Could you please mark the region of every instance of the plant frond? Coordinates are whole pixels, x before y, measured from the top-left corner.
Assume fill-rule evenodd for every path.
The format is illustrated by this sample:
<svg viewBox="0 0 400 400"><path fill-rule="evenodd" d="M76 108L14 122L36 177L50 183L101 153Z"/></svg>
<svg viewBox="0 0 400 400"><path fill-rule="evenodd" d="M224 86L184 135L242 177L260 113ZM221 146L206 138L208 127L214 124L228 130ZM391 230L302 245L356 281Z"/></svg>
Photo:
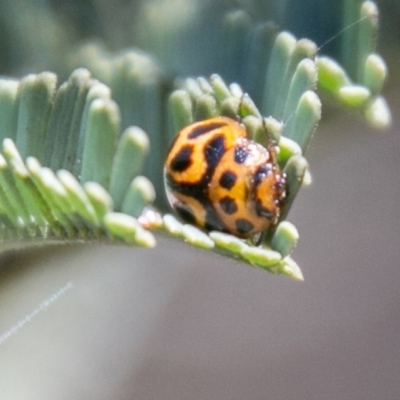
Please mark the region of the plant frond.
<svg viewBox="0 0 400 400"><path fill-rule="evenodd" d="M0 132L4 139L0 161L0 229L3 243L22 240L27 243L44 241L105 240L121 239L127 242L150 247L154 245L154 237L137 222L142 211L154 201L154 188L149 180L141 176L143 162L149 146L149 141L145 132L140 128L132 126L121 132L119 107L111 98L109 89L103 84L92 78L87 70L79 69L72 73L68 81L56 88L56 78L54 74L46 73L28 76L20 81L0 79Z"/></svg>

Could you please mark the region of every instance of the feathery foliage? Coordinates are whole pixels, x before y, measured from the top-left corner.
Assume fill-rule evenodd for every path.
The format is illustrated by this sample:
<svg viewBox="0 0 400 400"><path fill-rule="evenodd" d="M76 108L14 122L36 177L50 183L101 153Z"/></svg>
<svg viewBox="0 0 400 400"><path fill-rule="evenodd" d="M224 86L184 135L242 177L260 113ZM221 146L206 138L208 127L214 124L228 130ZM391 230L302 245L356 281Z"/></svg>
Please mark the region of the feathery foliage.
<svg viewBox="0 0 400 400"><path fill-rule="evenodd" d="M150 4L141 6L139 15L144 17L136 26L138 42L156 55L130 48L112 53L102 41L81 43L77 38L59 34L66 28L49 9L39 16L54 35L39 41L37 35L28 39L35 42L35 54L46 54L47 64L64 76L74 69L67 81L59 85L55 73L46 72L28 75L20 80L6 78L0 79L0 138L3 142L0 158L0 235L2 244L13 247L22 244L96 240L122 242L151 247L155 245L154 232L180 238L196 246L215 251L274 272L302 280L302 272L290 256L298 240L298 231L286 218L300 187L311 180L305 153L321 117L322 99L329 98L348 109L355 111L376 129L390 125L390 111L381 93L387 74L385 62L375 51L379 15L375 2L344 2L342 59L346 69L337 61L321 54L315 43L307 39L298 39L287 31L278 33L275 24L254 18L249 10L236 8L212 14L212 30L201 30L202 22L192 23L201 3L188 1L179 15L180 24L171 24L171 8L155 17ZM174 135L183 127L193 122L218 115L240 116L251 138L266 146L265 126L279 146L278 161L287 176L288 196L276 228L265 236L260 246L221 232L206 233L191 225L183 224L170 214L160 214L167 209L162 172L166 151ZM194 38L199 29L203 33L202 42L212 35L207 55L194 65L191 57L173 50L188 46L185 38ZM198 67L211 78L184 78L188 70ZM4 6L13 17L19 19L12 2L6 1ZM34 27L33 20L26 19L27 30ZM65 58L60 56L60 45L67 49ZM34 57L36 65L41 67L42 58ZM11 46L9 53L16 57L16 50ZM198 42L197 51L205 51ZM26 48L21 35L16 35ZM171 74L175 67L179 76Z"/></svg>

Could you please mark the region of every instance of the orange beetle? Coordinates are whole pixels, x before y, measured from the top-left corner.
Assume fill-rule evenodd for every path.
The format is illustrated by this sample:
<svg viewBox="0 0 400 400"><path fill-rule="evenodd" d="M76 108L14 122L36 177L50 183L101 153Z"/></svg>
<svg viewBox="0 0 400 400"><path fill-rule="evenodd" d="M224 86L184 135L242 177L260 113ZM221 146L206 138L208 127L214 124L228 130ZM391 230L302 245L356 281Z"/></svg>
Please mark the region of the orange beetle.
<svg viewBox="0 0 400 400"><path fill-rule="evenodd" d="M286 196L286 183L285 176L280 170L275 158L275 151L272 145L267 149L260 144L247 138L247 133L243 125L232 119L225 117L217 117L194 123L181 130L172 144L167 157L164 170L166 192L169 202L183 220L197 225L207 230L215 230L229 233L246 239L262 232L275 225L279 217L281 207Z"/></svg>

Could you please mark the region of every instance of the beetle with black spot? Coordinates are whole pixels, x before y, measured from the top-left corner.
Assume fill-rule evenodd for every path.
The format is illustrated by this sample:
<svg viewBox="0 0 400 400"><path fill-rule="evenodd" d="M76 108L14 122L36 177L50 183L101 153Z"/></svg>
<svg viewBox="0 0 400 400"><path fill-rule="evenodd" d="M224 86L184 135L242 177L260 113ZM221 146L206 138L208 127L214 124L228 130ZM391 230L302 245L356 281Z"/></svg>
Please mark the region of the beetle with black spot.
<svg viewBox="0 0 400 400"><path fill-rule="evenodd" d="M165 187L169 202L182 219L209 231L216 230L232 234L242 238L250 238L273 227L277 223L286 194L285 174L281 172L276 160L273 143L267 148L248 138L245 127L235 120L225 117L217 117L197 122L182 129L173 142L167 156L164 169Z"/></svg>

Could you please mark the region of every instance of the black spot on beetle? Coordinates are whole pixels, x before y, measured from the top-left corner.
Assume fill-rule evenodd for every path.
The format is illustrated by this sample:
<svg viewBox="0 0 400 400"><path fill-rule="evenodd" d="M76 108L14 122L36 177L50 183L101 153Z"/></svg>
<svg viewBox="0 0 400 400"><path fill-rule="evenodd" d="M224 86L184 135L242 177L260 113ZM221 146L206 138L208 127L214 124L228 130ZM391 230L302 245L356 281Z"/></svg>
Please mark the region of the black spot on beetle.
<svg viewBox="0 0 400 400"><path fill-rule="evenodd" d="M230 190L235 184L237 180L237 176L236 173L229 171L225 171L221 176L219 182L220 186L226 189Z"/></svg>
<svg viewBox="0 0 400 400"><path fill-rule="evenodd" d="M211 131L222 127L226 124L222 122L218 123L212 123L205 125L200 125L191 131L191 132L188 136L189 139L194 139Z"/></svg>
<svg viewBox="0 0 400 400"><path fill-rule="evenodd" d="M237 231L241 234L246 234L250 232L250 231L254 229L254 225L249 221L246 219L237 219L235 223Z"/></svg>
<svg viewBox="0 0 400 400"><path fill-rule="evenodd" d="M206 211L205 229L209 231L213 230L220 231L224 231L225 227L221 220L219 218L215 210L211 204L203 204L204 207Z"/></svg>
<svg viewBox="0 0 400 400"><path fill-rule="evenodd" d="M272 211L263 206L259 200L257 200L256 203L255 207L256 209L256 213L261 217L268 219L273 219L275 215L274 214Z"/></svg>
<svg viewBox="0 0 400 400"><path fill-rule="evenodd" d="M223 135L218 135L208 142L205 147L204 152L209 171L211 171L214 169L225 152L225 139Z"/></svg>
<svg viewBox="0 0 400 400"><path fill-rule="evenodd" d="M236 212L238 208L237 207L236 201L233 198L226 196L219 201L219 204L222 209L225 213L230 215L235 213Z"/></svg>
<svg viewBox="0 0 400 400"><path fill-rule="evenodd" d="M235 149L234 155L234 159L236 163L241 164L243 164L246 160L250 152L249 151L246 147L241 146L237 146Z"/></svg>
<svg viewBox="0 0 400 400"><path fill-rule="evenodd" d="M164 176L166 188L167 186L170 191L180 193L186 196L192 197L202 202L204 198L206 200L208 195L207 190L208 184L208 180L202 178L201 180L195 182L191 181L185 182L175 180L175 174L166 172Z"/></svg>
<svg viewBox="0 0 400 400"><path fill-rule="evenodd" d="M180 203L175 205L175 208L178 215L186 222L191 224L195 224L196 220L192 210L186 203Z"/></svg>
<svg viewBox="0 0 400 400"><path fill-rule="evenodd" d="M170 166L171 170L175 172L182 172L189 168L192 163L192 160L193 146L189 145L186 145L178 152L172 160Z"/></svg>
<svg viewBox="0 0 400 400"><path fill-rule="evenodd" d="M258 168L254 175L254 185L257 186L261 183L270 172L272 167L271 166L270 164L265 164Z"/></svg>

